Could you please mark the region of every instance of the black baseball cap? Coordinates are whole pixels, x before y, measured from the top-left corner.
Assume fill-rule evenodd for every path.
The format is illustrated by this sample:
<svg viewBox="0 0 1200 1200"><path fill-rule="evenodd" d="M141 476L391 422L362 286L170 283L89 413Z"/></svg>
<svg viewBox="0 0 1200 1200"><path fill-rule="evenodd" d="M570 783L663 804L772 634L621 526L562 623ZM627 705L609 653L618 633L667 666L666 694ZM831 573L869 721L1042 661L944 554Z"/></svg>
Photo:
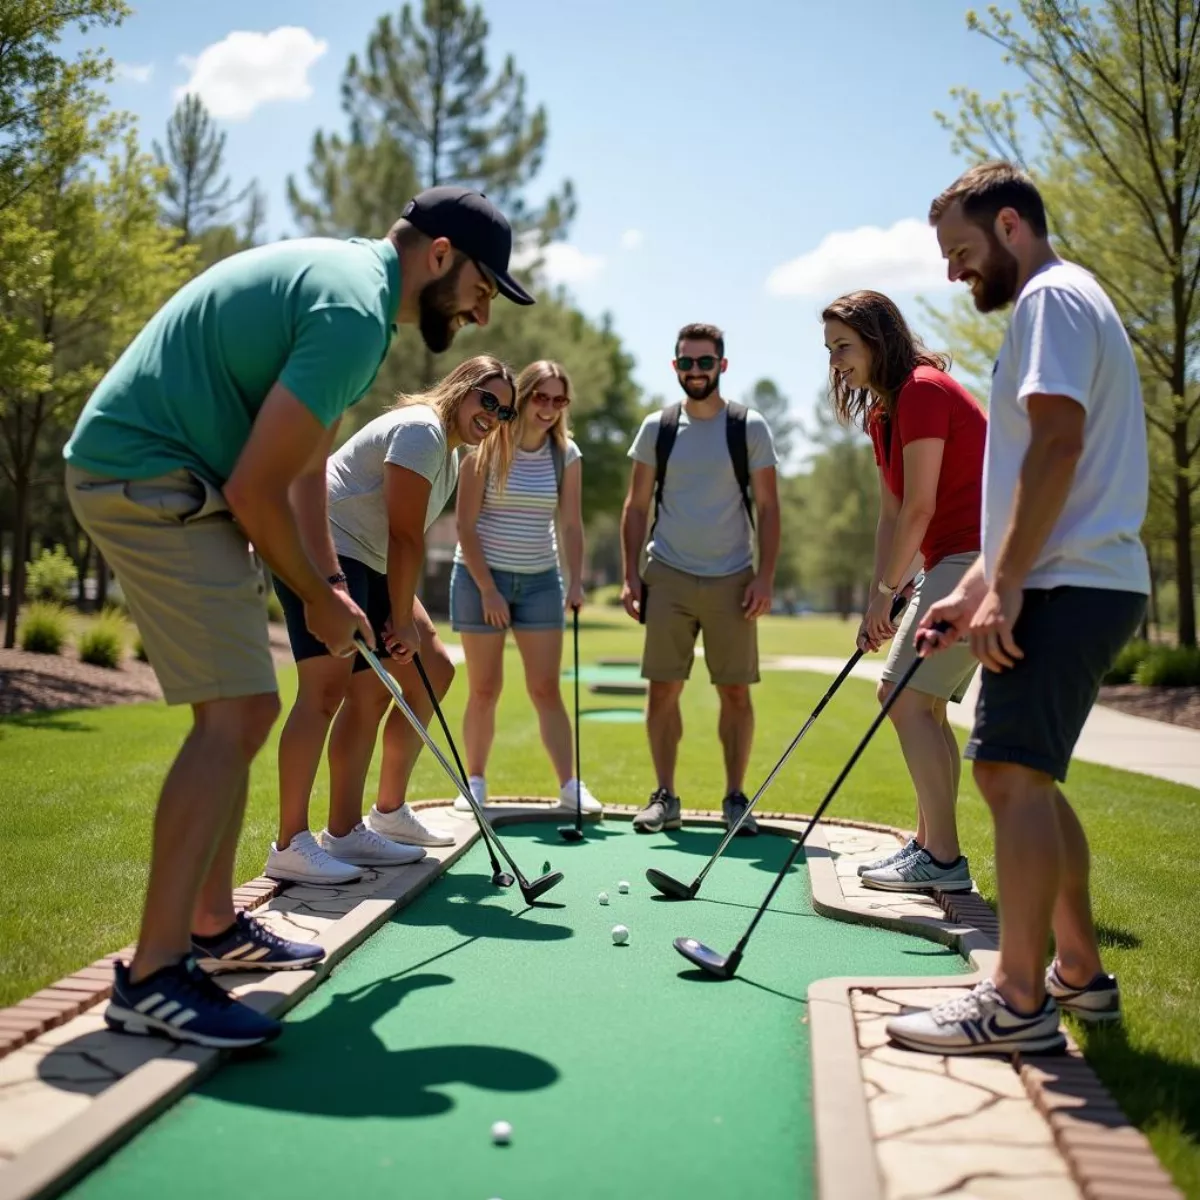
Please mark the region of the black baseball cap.
<svg viewBox="0 0 1200 1200"><path fill-rule="evenodd" d="M532 305L535 301L508 272L513 240L511 226L501 212L480 192L459 186L444 185L425 189L409 202L400 216L429 238L446 237L460 251L474 261L494 282L499 292L517 304Z"/></svg>

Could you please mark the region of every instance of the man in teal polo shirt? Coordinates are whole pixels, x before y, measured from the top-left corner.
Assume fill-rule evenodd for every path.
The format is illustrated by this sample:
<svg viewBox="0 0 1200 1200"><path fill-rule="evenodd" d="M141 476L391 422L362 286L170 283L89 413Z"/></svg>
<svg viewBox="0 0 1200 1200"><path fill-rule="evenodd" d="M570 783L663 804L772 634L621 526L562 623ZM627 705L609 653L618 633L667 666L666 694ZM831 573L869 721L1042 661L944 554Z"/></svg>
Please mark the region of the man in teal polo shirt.
<svg viewBox="0 0 1200 1200"><path fill-rule="evenodd" d="M486 324L496 292L522 305L534 302L508 272L513 237L508 223L483 195L462 188L438 187L417 195L384 239L297 239L248 250L216 264L177 292L138 334L92 394L65 449L68 496L78 521L114 570L168 704L191 704L194 723L166 779L156 811L151 868L137 950L130 965L119 963L106 1021L114 1029L219 1047L254 1045L278 1036L279 1023L228 997L207 975L212 971L311 967L324 951L284 940L232 907L233 869L251 765L280 711L268 630L263 560L304 602L308 629L336 654L353 654L356 632L375 645L367 619L343 589L327 520L325 466L342 414L370 390L398 323L417 325L428 348L441 353L465 323Z"/></svg>

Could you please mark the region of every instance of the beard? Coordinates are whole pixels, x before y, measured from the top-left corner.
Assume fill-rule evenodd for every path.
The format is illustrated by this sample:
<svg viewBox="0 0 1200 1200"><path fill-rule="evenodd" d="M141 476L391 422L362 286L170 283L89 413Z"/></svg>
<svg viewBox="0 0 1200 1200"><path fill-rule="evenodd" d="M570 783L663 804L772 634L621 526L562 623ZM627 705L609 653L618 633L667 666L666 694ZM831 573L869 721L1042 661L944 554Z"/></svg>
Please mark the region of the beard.
<svg viewBox="0 0 1200 1200"><path fill-rule="evenodd" d="M419 331L428 349L434 353L440 353L449 348L455 336L454 321L460 316L472 322L471 315L458 309L457 291L458 279L465 259L461 259L444 278L428 283L421 291L418 298L419 316Z"/></svg>
<svg viewBox="0 0 1200 1200"><path fill-rule="evenodd" d="M709 377L681 380L683 389L690 399L699 401L708 398L717 389L719 381L719 375Z"/></svg>
<svg viewBox="0 0 1200 1200"><path fill-rule="evenodd" d="M991 230L986 230L989 243L988 255L978 272L972 272L967 281L974 277L980 280L979 290L972 295L977 311L988 313L1004 307L1012 301L1016 295L1019 267L1016 257L1002 246Z"/></svg>

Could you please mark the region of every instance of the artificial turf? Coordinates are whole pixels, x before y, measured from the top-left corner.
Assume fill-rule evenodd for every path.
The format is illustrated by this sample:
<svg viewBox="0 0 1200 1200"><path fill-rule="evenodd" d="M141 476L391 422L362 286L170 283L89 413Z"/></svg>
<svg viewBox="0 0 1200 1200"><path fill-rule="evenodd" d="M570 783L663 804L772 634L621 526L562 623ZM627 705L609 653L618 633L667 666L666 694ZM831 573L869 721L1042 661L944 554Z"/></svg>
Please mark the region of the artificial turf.
<svg viewBox="0 0 1200 1200"><path fill-rule="evenodd" d="M76 1200L136 1199L169 1194L179 1200L240 1192L253 1162L254 1192L266 1199L301 1195L515 1197L525 1200L600 1200L615 1196L729 1197L744 1191L759 1200L788 1200L813 1194L811 1080L805 996L810 982L830 975L955 973L967 967L953 951L911 936L830 921L813 914L805 865L801 857L754 935L737 979L721 982L700 974L671 948L675 935L696 936L725 951L733 946L791 847L774 835L736 842L709 875L701 898L685 903L662 900L644 879L647 865L690 879L721 837L713 828L639 837L624 820L589 827L585 844L564 847L552 823L504 830L506 841L530 877L548 860L567 876L535 909L525 907L518 891L491 888L486 854L479 845L343 963L289 1018L284 1036L269 1052L229 1066L150 1127L70 1194ZM514 1126L511 1145L494 1146L489 1129L500 1118ZM616 922L632 931L627 946L611 943Z"/></svg>

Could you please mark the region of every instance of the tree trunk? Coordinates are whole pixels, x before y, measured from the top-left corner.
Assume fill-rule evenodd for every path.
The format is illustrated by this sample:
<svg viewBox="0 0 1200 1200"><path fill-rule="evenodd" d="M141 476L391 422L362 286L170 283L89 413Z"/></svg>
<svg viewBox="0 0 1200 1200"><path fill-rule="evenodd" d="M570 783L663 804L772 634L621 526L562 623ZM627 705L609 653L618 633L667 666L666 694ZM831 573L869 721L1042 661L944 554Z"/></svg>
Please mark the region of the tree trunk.
<svg viewBox="0 0 1200 1200"><path fill-rule="evenodd" d="M16 643L17 618L25 587L25 554L28 548L29 533L28 522L29 478L24 472L18 472L14 487L15 497L15 510L13 518L13 554L9 582L10 586L9 597L5 619L4 649L12 649Z"/></svg>
<svg viewBox="0 0 1200 1200"><path fill-rule="evenodd" d="M77 582L78 595L77 604L80 611L89 611L89 602L87 594L87 581L90 571L93 553L93 542L84 534L84 549L77 564L78 577Z"/></svg>
<svg viewBox="0 0 1200 1200"><path fill-rule="evenodd" d="M97 576L95 610L101 612L107 603L109 576L110 572L104 557L97 548L96 554L97 566Z"/></svg>
<svg viewBox="0 0 1200 1200"><path fill-rule="evenodd" d="M1173 439L1175 474L1175 549L1178 602L1177 634L1179 646L1196 647L1196 623L1192 550L1192 523L1188 447L1188 423L1182 418L1176 421Z"/></svg>

